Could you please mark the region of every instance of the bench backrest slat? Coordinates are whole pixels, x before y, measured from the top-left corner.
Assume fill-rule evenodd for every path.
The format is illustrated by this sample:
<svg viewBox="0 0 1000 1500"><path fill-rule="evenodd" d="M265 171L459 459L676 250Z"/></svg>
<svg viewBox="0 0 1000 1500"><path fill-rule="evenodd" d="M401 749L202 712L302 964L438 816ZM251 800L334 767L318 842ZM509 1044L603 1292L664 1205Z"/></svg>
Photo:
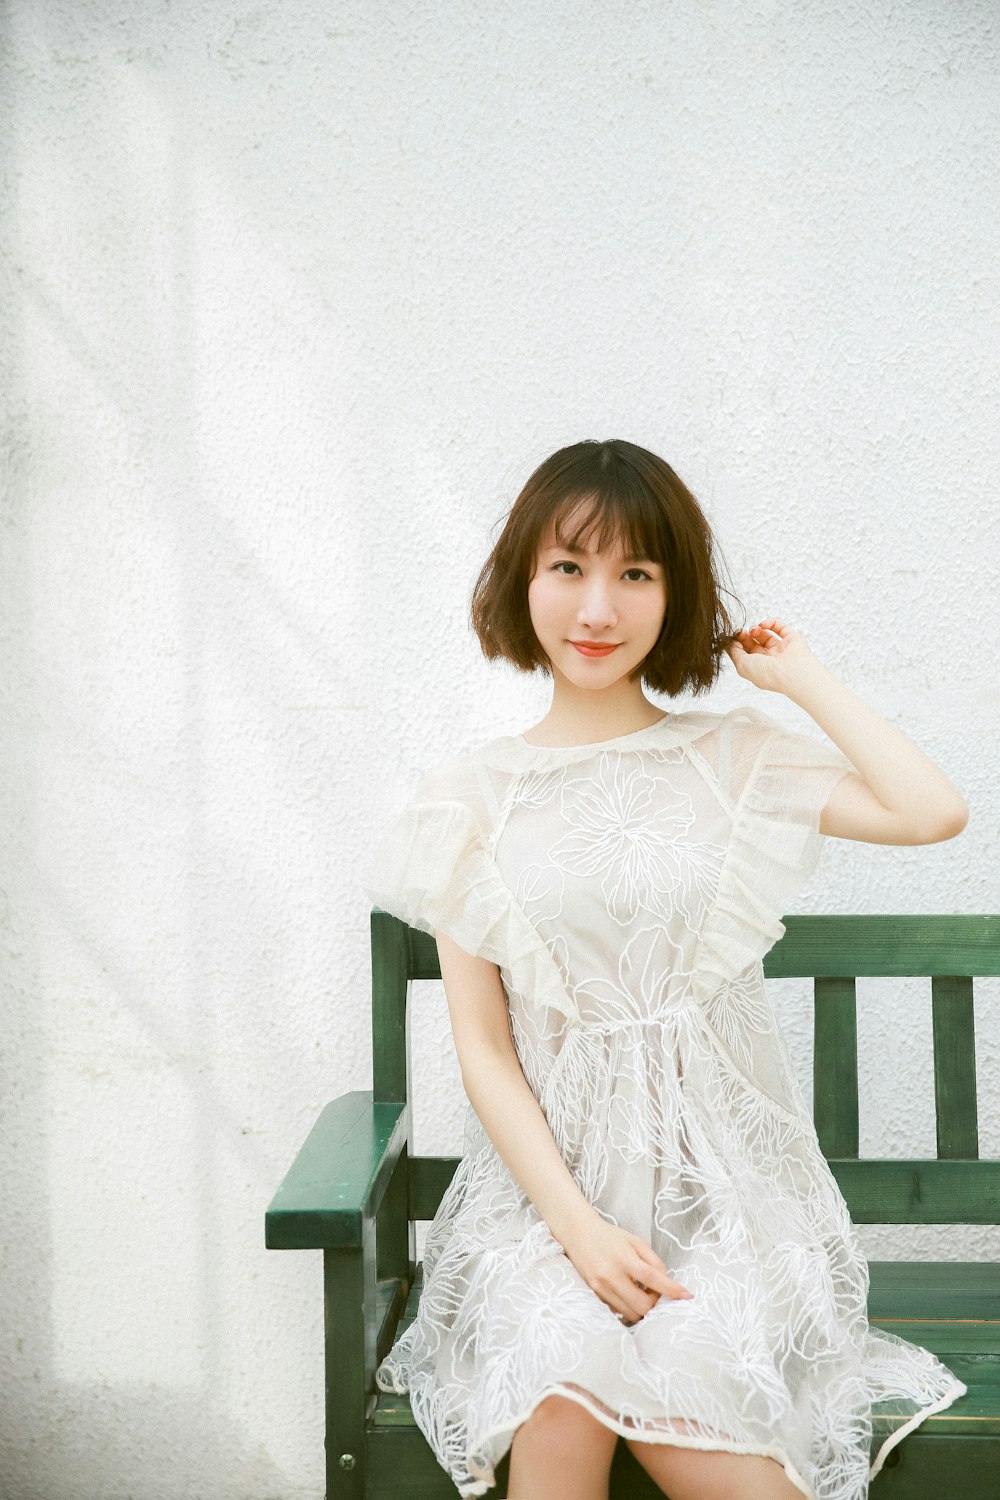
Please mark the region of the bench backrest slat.
<svg viewBox="0 0 1000 1500"><path fill-rule="evenodd" d="M974 1158L979 1156L973 993L973 981L969 976L934 976L932 980L932 1014L937 1130L937 1154L940 1159Z"/></svg>
<svg viewBox="0 0 1000 1500"><path fill-rule="evenodd" d="M1000 1224L1000 1161L983 1159L965 1160L839 1160L829 1161L855 1223L889 1224Z"/></svg>
<svg viewBox="0 0 1000 1500"><path fill-rule="evenodd" d="M764 972L767 977L957 975L1000 976L1000 914L936 914L792 915L783 919L787 931L764 958Z"/></svg>
<svg viewBox="0 0 1000 1500"><path fill-rule="evenodd" d="M411 953L413 932L407 924L376 907L371 914L373 1092L374 1102L404 1102L410 1099L410 1077L408 1035L408 983L411 978L424 977L415 973ZM429 937L437 973L426 977L441 977L435 941Z"/></svg>
<svg viewBox="0 0 1000 1500"><path fill-rule="evenodd" d="M859 1127L856 986L854 977L818 977L814 982L814 1024L813 1115L821 1148L827 1158L857 1158L859 1150Z"/></svg>

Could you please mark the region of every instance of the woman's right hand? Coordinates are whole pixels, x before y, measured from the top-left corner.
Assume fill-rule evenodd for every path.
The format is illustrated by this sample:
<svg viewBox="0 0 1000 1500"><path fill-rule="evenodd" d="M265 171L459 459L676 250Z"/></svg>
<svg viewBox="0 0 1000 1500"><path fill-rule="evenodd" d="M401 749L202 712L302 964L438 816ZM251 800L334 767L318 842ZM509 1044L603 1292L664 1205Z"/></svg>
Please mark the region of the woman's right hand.
<svg viewBox="0 0 1000 1500"><path fill-rule="evenodd" d="M567 1256L586 1283L602 1301L628 1325L640 1320L663 1295L676 1299L692 1298L693 1294L670 1277L663 1262L651 1247L638 1236L606 1220L593 1209L591 1215L560 1241Z"/></svg>

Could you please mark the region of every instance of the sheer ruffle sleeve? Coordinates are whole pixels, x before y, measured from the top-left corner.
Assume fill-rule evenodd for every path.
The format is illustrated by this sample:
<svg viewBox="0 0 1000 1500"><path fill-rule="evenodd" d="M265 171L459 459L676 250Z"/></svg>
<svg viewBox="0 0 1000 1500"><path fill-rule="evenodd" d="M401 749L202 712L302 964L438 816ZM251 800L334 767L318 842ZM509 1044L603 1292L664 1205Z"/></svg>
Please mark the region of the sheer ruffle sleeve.
<svg viewBox="0 0 1000 1500"><path fill-rule="evenodd" d="M855 767L832 743L785 728L758 710L747 707L723 716L717 749L720 785L732 804L732 833L714 908L703 935L700 959L706 982L734 979L765 954L786 931L781 919L813 873L821 853L820 816L835 784Z"/></svg>
<svg viewBox="0 0 1000 1500"><path fill-rule="evenodd" d="M409 803L390 821L369 857L361 884L373 903L414 927L432 935L441 930L469 953L495 958L496 940L491 937L508 904L497 890L493 864L485 855L486 829L479 806L460 768L439 767L425 773Z"/></svg>
<svg viewBox="0 0 1000 1500"><path fill-rule="evenodd" d="M573 1019L577 1014L557 965L504 882L489 847L495 792L491 795L482 770L468 756L426 773L409 803L390 822L369 857L361 883L372 903L432 937L442 932L466 952L497 964L511 985Z"/></svg>

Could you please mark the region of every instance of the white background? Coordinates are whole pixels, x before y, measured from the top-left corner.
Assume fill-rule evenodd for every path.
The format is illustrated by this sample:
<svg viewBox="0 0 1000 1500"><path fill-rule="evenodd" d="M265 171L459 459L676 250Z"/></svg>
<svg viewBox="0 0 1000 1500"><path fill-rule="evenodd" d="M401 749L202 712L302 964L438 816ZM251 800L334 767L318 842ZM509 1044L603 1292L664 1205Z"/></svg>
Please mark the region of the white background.
<svg viewBox="0 0 1000 1500"><path fill-rule="evenodd" d="M543 456L581 437L623 436L663 453L704 503L751 621L774 612L797 625L827 665L935 757L969 799L972 821L956 841L906 850L829 842L802 911L1000 911L997 869L997 461L1000 27L992 0L585 4L293 0L257 5L12 0L0 20L3 449L0 956L3 966L0 1490L11 1500L273 1500L322 1494L320 1257L263 1251L263 1210L323 1103L370 1082L368 914L358 863L427 765L543 716L548 685L486 664L466 623L470 588L517 490ZM910 983L862 987L863 1150L934 1154L929 994ZM463 1104L440 985L415 994L417 1149L457 1151ZM994 983L978 1002L983 1153L1000 1154L1000 993ZM864 1231L869 1253L1000 1256L1000 1231ZM729 663L705 708L750 701L803 730L804 712L739 680ZM808 993L775 985L806 1090L810 1073Z"/></svg>

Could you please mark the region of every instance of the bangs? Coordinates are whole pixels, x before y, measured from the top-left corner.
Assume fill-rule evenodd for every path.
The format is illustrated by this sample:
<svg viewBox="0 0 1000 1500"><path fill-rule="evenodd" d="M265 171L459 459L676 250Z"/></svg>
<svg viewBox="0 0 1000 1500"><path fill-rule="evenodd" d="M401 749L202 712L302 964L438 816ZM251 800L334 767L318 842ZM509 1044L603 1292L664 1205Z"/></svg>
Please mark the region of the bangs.
<svg viewBox="0 0 1000 1500"><path fill-rule="evenodd" d="M666 563L662 510L639 476L619 472L602 476L605 481L598 486L563 496L549 517L558 547L583 549L591 540L600 552L617 547L623 557Z"/></svg>

